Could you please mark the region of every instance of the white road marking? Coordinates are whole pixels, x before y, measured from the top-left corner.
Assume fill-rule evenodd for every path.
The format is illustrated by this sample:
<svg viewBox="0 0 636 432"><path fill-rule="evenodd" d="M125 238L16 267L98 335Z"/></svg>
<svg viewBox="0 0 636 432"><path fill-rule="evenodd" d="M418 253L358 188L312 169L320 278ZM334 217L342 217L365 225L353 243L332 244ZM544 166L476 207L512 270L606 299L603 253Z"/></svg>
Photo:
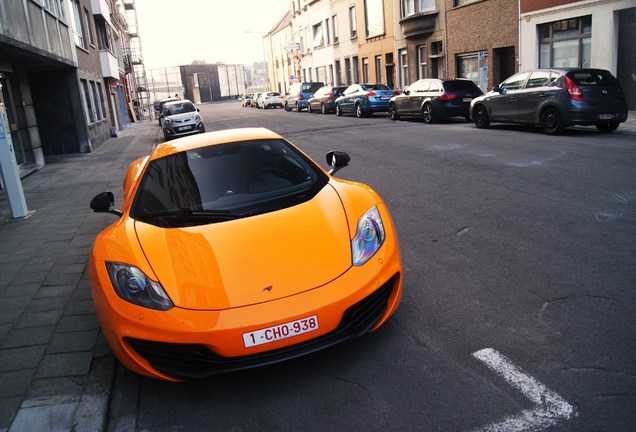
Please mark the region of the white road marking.
<svg viewBox="0 0 636 432"><path fill-rule="evenodd" d="M492 348L486 348L471 354L476 358L481 361L490 369L505 379L510 385L518 390L534 404L534 408L521 411L519 414L507 417L500 421L486 425L474 430L474 432L503 432L526 431L538 431L556 424L561 421L571 418L574 413L574 408L560 396L532 377L524 373L507 358Z"/></svg>

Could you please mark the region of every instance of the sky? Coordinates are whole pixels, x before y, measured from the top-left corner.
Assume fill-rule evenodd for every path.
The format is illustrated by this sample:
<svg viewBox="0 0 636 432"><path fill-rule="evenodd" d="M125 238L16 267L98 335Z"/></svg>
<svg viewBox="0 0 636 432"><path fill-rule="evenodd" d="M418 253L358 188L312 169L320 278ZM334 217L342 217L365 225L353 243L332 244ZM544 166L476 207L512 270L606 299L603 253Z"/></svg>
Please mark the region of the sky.
<svg viewBox="0 0 636 432"><path fill-rule="evenodd" d="M289 0L135 0L139 35L141 41L144 62L147 70L189 64L196 60L203 60L208 63L251 64L264 59L264 46L262 36L271 30L289 8Z"/></svg>

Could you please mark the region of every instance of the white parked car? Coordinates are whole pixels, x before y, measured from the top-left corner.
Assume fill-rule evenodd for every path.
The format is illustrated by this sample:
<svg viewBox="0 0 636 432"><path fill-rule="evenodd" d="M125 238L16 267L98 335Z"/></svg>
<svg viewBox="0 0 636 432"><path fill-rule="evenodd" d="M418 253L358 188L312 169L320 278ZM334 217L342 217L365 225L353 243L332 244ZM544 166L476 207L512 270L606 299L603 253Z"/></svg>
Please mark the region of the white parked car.
<svg viewBox="0 0 636 432"><path fill-rule="evenodd" d="M267 108L276 107L283 108L283 98L280 93L276 92L267 92L261 94L257 101L257 107L265 109Z"/></svg>

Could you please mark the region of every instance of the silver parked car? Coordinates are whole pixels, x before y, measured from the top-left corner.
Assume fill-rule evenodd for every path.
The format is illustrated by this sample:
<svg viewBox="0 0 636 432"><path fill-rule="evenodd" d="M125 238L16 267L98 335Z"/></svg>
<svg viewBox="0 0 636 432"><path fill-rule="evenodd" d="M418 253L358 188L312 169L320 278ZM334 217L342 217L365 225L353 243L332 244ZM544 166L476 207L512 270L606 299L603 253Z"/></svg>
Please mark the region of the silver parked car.
<svg viewBox="0 0 636 432"><path fill-rule="evenodd" d="M189 100L181 100L165 103L163 107L161 123L162 125L164 138L167 140L178 137L198 133L205 133L205 128L199 113L200 110Z"/></svg>
<svg viewBox="0 0 636 432"><path fill-rule="evenodd" d="M565 127L577 125L594 125L600 132L612 132L623 122L627 120L628 111L625 94L618 81L609 71L601 69L538 69L515 74L486 94L472 100L469 114L478 128L486 128L493 122L529 124L538 124L546 134L560 134Z"/></svg>

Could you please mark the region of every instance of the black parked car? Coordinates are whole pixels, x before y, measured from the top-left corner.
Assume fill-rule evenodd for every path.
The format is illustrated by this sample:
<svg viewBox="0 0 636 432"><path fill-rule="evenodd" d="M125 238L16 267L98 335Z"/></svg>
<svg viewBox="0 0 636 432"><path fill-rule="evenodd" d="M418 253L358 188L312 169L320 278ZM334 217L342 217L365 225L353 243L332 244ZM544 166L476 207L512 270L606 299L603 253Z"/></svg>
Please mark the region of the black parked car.
<svg viewBox="0 0 636 432"><path fill-rule="evenodd" d="M403 116L419 116L427 123L432 123L440 119L459 116L469 120L470 103L474 98L484 94L473 81L466 79L443 80L439 79L421 79L410 85L400 94L393 97L389 104L389 115L392 120L396 120Z"/></svg>
<svg viewBox="0 0 636 432"><path fill-rule="evenodd" d="M515 74L486 94L473 100L471 104L471 116L477 128L487 128L491 122L502 122L540 125L543 131L548 134L560 134L565 127L576 125L594 125L601 132L612 132L623 122L627 120L628 111L625 94L618 81L609 71L600 69L538 69Z"/></svg>
<svg viewBox="0 0 636 432"><path fill-rule="evenodd" d="M310 98L307 103L307 111L311 113L319 111L323 114L334 112L335 108L335 100L346 90L347 86L323 86L314 93L313 97Z"/></svg>

